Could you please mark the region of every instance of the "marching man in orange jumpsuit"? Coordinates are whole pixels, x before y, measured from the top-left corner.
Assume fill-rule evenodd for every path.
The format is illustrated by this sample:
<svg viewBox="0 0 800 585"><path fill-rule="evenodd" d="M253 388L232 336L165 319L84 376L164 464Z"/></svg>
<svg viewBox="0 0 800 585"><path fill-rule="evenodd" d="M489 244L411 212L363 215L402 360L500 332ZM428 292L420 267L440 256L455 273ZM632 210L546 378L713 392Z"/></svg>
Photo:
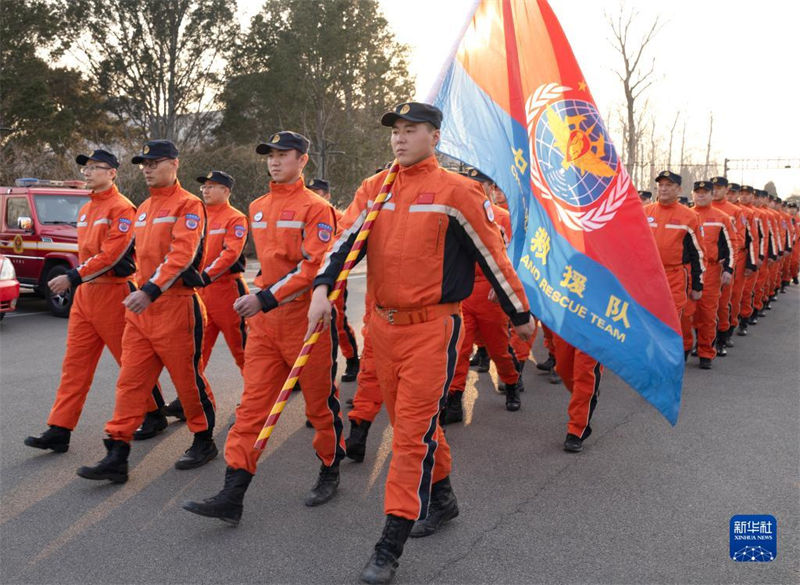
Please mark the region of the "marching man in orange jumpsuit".
<svg viewBox="0 0 800 585"><path fill-rule="evenodd" d="M645 206L644 211L650 226L665 269L668 281L679 318L681 318L689 300L698 301L703 295L703 249L702 249L699 218L695 212L678 203L681 190L681 176L667 170L659 173L656 179L658 202ZM687 298L687 290L691 291Z"/></svg>
<svg viewBox="0 0 800 585"><path fill-rule="evenodd" d="M478 269L475 273L475 283L471 294L462 302L462 312L464 335L447 401L442 413L441 424L448 424L463 421L462 399L468 375L470 355L476 335L480 336L482 343L496 367L499 378L504 385L500 388L506 394L506 410L517 411L521 408L520 392L522 388L521 368L511 344L507 318L501 307L496 302L491 284ZM511 224L509 212L496 205L492 204L490 208L493 220L498 226L507 246L511 236ZM480 184L488 199L492 180L475 168L465 170L464 175Z"/></svg>
<svg viewBox="0 0 800 585"><path fill-rule="evenodd" d="M754 204L761 226L764 243L764 261L759 270L754 289L754 312L749 324L757 324L757 317L765 317L764 311L769 309L768 301L769 295L767 291L769 279L773 270L772 266L777 261L779 252L778 241L771 212L767 208L768 192L756 188Z"/></svg>
<svg viewBox="0 0 800 585"><path fill-rule="evenodd" d="M717 333L718 307L722 289L731 287L735 255L733 241L731 236L732 228L731 218L719 208L712 206L712 185L710 181L695 182L692 192L695 204L695 211L700 218L705 250L705 266L703 295L697 302L694 324L697 331L697 350L701 369L711 369L711 363L716 355L715 340Z"/></svg>
<svg viewBox="0 0 800 585"><path fill-rule="evenodd" d="M739 203L748 220L749 231L753 240L752 244L756 267L749 271L745 271L744 283L741 302L737 335L746 337L749 324L757 321L754 306L755 289L758 277L766 252L766 240L763 236L764 232L759 210L753 205L755 190L750 185L741 185Z"/></svg>
<svg viewBox="0 0 800 585"><path fill-rule="evenodd" d="M47 282L54 294L62 294L72 286L76 288L68 326L67 347L63 362L61 379L47 423L50 428L38 437L31 436L24 439L27 446L63 453L68 450L71 432L78 423L103 347L107 347L118 364L122 355L122 339L125 320L123 301L135 288L131 278L136 269L132 244L135 207L116 187L115 182L119 163L116 156L105 150L95 150L90 156L80 155L76 157L91 193L91 199L81 209L78 216L77 231L80 266ZM150 411L156 410L165 404L156 383L153 387Z"/></svg>
<svg viewBox="0 0 800 585"><path fill-rule="evenodd" d="M133 225L138 267L135 279L141 288L125 297L126 322L122 343L122 364L117 384L114 416L105 426L107 456L96 465L79 467L78 476L99 481L105 479L118 483L127 482L129 445L138 424L147 409L150 391L165 366L181 399L189 428L194 434L193 444L175 464L176 469L192 469L207 463L218 454L213 438L215 411L214 397L203 373L202 353L206 311L195 289L203 284L200 272L204 253L205 209L201 200L182 188L177 179L179 150L169 140L155 140L145 144L141 154L133 157L132 163L140 165L151 196L143 202Z"/></svg>
<svg viewBox="0 0 800 585"><path fill-rule="evenodd" d="M258 144L256 152L266 156L271 177L270 192L252 202L249 209L250 224L261 271L254 281L261 291L240 297L234 302L234 309L248 320L248 341L245 348L244 389L233 426L229 431L225 447L226 470L223 490L204 501L185 501L182 508L199 515L217 518L236 526L242 516L244 495L256 471L260 451L254 449L254 444L303 345L312 280L330 246L336 229L333 209L329 203L305 187L302 172L308 161L309 140L302 135L288 130L272 134L267 143ZM339 463L345 455L339 393L335 382L336 366L336 327L327 335L321 336L300 376L299 381L306 405L306 416L316 430L312 445L321 464L318 480L305 499L306 506L317 506L330 500L336 493L339 482Z"/></svg>
<svg viewBox="0 0 800 585"><path fill-rule="evenodd" d="M713 177L710 181L713 187L712 196L712 206L720 210L730 217L732 229L730 234L733 247L731 253L735 255L736 261L730 286L722 287L718 310L717 333L715 348L718 356L723 357L727 355L726 347L733 347L731 337L735 328L738 324L738 304L734 305L734 295L738 293L737 288L744 277L745 264L747 259L746 248L750 239L743 210L738 206L729 201L730 185L725 177Z"/></svg>
<svg viewBox="0 0 800 585"><path fill-rule="evenodd" d="M342 383L355 381L359 373L360 362L358 352L358 346L354 331L348 321L346 312L347 289L346 285L336 302L337 318L337 329L339 344L339 349L346 361L346 366L341 378ZM307 187L328 202L331 200L330 185L327 180L315 179L308 182ZM343 214L339 209L333 207L336 216L337 226Z"/></svg>
<svg viewBox="0 0 800 585"><path fill-rule="evenodd" d="M238 367L242 370L244 363L244 349L247 336L245 322L232 308L235 300L249 292L243 277L246 263L244 252L248 232L246 216L230 205L229 199L234 183L233 177L222 171L214 170L196 180L201 184L201 192L206 204L207 220L206 252L204 264L201 274L204 284L199 293L207 312L207 324L204 332L203 363L206 367L220 331ZM185 419L179 398L163 408L164 414Z"/></svg>
<svg viewBox="0 0 800 585"><path fill-rule="evenodd" d="M460 304L472 291L476 260L495 291L501 306L525 340L534 333L529 307L519 279L508 260L502 236L492 218L491 205L475 182L439 167L434 152L440 135L441 111L428 104L411 102L401 104L381 118L382 125L392 128L391 144L400 168L391 190L390 207L383 208L375 221L366 246L368 289L376 304L369 323L378 378L393 429L393 452L387 480L384 506L386 517L384 531L360 577L366 583L387 583L393 578L406 538L427 536L458 514L458 506L450 483L451 453L437 419L452 380L462 336ZM327 296L386 177L385 171L364 180L342 220L343 231L314 282L315 287L308 315L308 336L321 318L330 324L331 306Z"/></svg>

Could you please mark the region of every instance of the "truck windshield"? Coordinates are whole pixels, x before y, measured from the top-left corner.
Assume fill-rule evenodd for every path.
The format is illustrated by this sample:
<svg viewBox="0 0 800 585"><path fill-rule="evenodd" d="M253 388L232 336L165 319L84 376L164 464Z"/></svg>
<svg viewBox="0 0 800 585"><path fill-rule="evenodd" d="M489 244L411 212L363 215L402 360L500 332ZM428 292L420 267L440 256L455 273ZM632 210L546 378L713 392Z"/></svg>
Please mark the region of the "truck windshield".
<svg viewBox="0 0 800 585"><path fill-rule="evenodd" d="M89 201L89 196L69 195L35 195L34 200L39 222L42 224L65 224L76 226L79 211L84 204Z"/></svg>

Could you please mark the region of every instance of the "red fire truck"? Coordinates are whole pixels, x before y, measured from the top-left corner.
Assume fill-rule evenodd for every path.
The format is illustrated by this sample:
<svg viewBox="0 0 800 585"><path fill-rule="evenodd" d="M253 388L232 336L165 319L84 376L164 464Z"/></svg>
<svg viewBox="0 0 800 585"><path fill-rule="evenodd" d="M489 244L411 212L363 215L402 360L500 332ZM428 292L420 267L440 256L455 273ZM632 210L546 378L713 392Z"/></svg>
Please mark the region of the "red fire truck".
<svg viewBox="0 0 800 585"><path fill-rule="evenodd" d="M31 289L45 298L51 313L61 317L68 317L72 299L71 290L62 295L53 295L45 284L51 279L78 265L77 233L76 228L79 210L89 199L89 192L82 181L57 181L26 178L17 180L15 187L0 187L0 252L12 261L21 288Z"/></svg>

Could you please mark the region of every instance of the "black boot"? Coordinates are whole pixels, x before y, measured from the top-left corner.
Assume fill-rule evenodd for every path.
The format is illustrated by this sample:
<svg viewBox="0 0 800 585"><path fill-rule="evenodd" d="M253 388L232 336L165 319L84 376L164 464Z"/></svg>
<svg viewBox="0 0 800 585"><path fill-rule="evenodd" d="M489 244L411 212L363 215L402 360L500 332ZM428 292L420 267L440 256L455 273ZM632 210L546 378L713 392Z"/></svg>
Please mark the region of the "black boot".
<svg viewBox="0 0 800 585"><path fill-rule="evenodd" d="M711 370L712 368L712 360L709 358L700 358L699 362L699 368L702 369L707 370Z"/></svg>
<svg viewBox="0 0 800 585"><path fill-rule="evenodd" d="M337 463L332 466L328 467L324 465L321 466L317 482L305 498L305 505L311 507L317 506L325 503L334 497L337 491L339 483L339 465Z"/></svg>
<svg viewBox="0 0 800 585"><path fill-rule="evenodd" d="M540 370L549 372L555 365L555 359L552 354L548 354L548 358L544 362L536 364L536 368Z"/></svg>
<svg viewBox="0 0 800 585"><path fill-rule="evenodd" d="M218 518L234 526L238 525L242 515L244 495L254 475L245 470L226 467L224 488L216 495L199 502L195 501L184 501L182 505L183 509L202 516Z"/></svg>
<svg viewBox="0 0 800 585"><path fill-rule="evenodd" d="M737 333L738 336L747 336L748 319L742 318L740 318Z"/></svg>
<svg viewBox="0 0 800 585"><path fill-rule="evenodd" d="M185 421L186 419L180 399L176 397L176 399L167 405L162 407L162 411L163 415L177 418L180 420Z"/></svg>
<svg viewBox="0 0 800 585"><path fill-rule="evenodd" d="M462 402L463 396L463 391L456 391L448 394L446 404L440 417L440 424L445 425L463 421L463 406Z"/></svg>
<svg viewBox="0 0 800 585"><path fill-rule="evenodd" d="M754 310L753 314L751 315L749 319L749 323L750 325L754 325L758 323L758 311Z"/></svg>
<svg viewBox="0 0 800 585"><path fill-rule="evenodd" d="M565 451L570 452L581 452L583 448L582 445L582 439L576 435L568 433L565 440L563 447Z"/></svg>
<svg viewBox="0 0 800 585"><path fill-rule="evenodd" d="M357 462L363 462L365 456L366 442L371 422L367 421L358 422L355 420L351 420L351 428L349 437L345 440L346 448L346 456L351 459Z"/></svg>
<svg viewBox="0 0 800 585"><path fill-rule="evenodd" d="M476 352L470 360L470 366L476 367L476 371L481 372L489 372L489 367L490 359L486 348L481 346L477 348Z"/></svg>
<svg viewBox="0 0 800 585"><path fill-rule="evenodd" d="M732 340L732 338L735 328L731 327L725 332L724 343L727 348L732 348L736 346Z"/></svg>
<svg viewBox="0 0 800 585"><path fill-rule="evenodd" d="M403 552L404 545L414 524L415 521L392 515L387 515L383 532L370 559L362 571L360 577L360 581L373 585L381 585L390 583L394 576L398 565L397 561Z"/></svg>
<svg viewBox="0 0 800 585"><path fill-rule="evenodd" d="M360 362L358 357L354 357L352 358L347 358L346 363L346 367L344 372L341 377L341 382L350 382L355 381L359 372L360 366Z"/></svg>
<svg viewBox="0 0 800 585"><path fill-rule="evenodd" d="M417 538L429 536L439 530L443 524L458 516L459 512L456 498L451 486L450 481L448 476L432 485L430 503L427 515L425 519L415 522L410 534L411 538Z"/></svg>
<svg viewBox="0 0 800 585"><path fill-rule="evenodd" d="M797 275L792 278L792 282L796 285L800 284L800 280Z"/></svg>
<svg viewBox="0 0 800 585"><path fill-rule="evenodd" d="M521 381L514 384L504 384L504 389L506 397L506 410L511 411L518 411L521 407L520 392L519 388Z"/></svg>
<svg viewBox="0 0 800 585"><path fill-rule="evenodd" d="M147 412L140 427L134 432L133 439L136 440L145 440L154 437L164 431L168 425L166 417L159 408L153 411Z"/></svg>
<svg viewBox="0 0 800 585"><path fill-rule="evenodd" d="M175 468L181 470L193 469L201 466L207 463L213 459L219 454L215 443L213 439L211 430L208 430L194 434L193 443L175 463Z"/></svg>
<svg viewBox="0 0 800 585"><path fill-rule="evenodd" d="M724 340L724 334L719 331L715 340L715 346L716 352L718 357L727 357L727 352Z"/></svg>
<svg viewBox="0 0 800 585"><path fill-rule="evenodd" d="M560 384L563 382L562 381L555 368L554 366L550 371L549 374L548 380L550 384Z"/></svg>
<svg viewBox="0 0 800 585"><path fill-rule="evenodd" d="M125 483L128 479L128 458L130 451L130 445L123 441L108 438L104 440L104 444L107 450L107 455L94 466L82 466L77 470L77 474L84 478L94 480L109 480L113 483Z"/></svg>
<svg viewBox="0 0 800 585"><path fill-rule="evenodd" d="M57 453L63 453L68 451L71 433L69 429L60 426L50 425L48 429L38 437L32 436L28 436L23 442L27 446L45 450L49 449Z"/></svg>

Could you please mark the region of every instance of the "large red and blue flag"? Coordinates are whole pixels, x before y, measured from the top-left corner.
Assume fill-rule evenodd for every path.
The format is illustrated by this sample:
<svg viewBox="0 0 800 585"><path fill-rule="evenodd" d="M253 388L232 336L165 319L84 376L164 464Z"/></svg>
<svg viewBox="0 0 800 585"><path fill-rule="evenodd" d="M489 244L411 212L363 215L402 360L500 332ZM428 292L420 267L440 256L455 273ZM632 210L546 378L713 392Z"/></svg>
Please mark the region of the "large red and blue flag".
<svg viewBox="0 0 800 585"><path fill-rule="evenodd" d="M633 184L614 147L564 33L546 0L484 0L477 2L458 46L429 99L444 112L439 150L491 176L508 197L514 236L508 250L529 295L532 312L557 334L613 370L673 423L677 423L684 366L684 357L679 320L654 241Z"/></svg>

